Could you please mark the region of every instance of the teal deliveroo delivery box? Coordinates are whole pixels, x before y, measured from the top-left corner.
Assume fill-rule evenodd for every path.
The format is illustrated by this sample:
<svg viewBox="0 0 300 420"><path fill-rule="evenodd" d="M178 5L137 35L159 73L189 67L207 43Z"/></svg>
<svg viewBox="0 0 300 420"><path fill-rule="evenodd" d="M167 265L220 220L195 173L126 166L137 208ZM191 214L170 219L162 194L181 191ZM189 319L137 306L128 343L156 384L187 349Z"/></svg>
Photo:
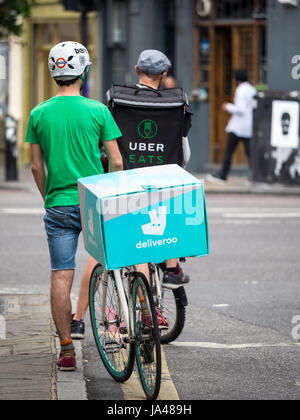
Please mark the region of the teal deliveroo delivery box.
<svg viewBox="0 0 300 420"><path fill-rule="evenodd" d="M78 181L81 215L85 247L89 254L109 270L113 270L128 266L150 262L159 263L165 260L174 258L203 256L209 254L209 244L207 218L204 189L203 183L183 169L177 165L164 165L99 175L80 179Z"/></svg>

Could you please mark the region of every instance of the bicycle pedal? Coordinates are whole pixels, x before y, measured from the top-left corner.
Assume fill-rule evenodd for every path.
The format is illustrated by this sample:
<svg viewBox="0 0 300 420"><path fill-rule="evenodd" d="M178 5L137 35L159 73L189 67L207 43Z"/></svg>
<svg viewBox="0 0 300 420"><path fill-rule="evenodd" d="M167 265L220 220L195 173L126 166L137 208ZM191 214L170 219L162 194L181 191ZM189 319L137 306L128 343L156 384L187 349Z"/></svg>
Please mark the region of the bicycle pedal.
<svg viewBox="0 0 300 420"><path fill-rule="evenodd" d="M165 331L169 329L169 327L167 326L159 326L159 331Z"/></svg>
<svg viewBox="0 0 300 420"><path fill-rule="evenodd" d="M123 344L121 343L119 343L113 340L109 340L107 341L106 341L104 346L103 347L106 353L111 354L120 352L120 349L123 348Z"/></svg>

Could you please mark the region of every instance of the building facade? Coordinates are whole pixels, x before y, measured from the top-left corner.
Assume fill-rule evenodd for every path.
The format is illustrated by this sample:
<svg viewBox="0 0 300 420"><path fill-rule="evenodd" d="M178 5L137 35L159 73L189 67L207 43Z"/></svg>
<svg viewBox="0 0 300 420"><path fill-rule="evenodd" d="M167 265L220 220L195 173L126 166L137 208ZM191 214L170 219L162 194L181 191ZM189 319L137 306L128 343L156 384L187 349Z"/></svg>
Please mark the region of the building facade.
<svg viewBox="0 0 300 420"><path fill-rule="evenodd" d="M139 0L103 0L100 4L100 10L98 15L100 47L99 53L101 70L100 75L101 96L104 100L104 93L112 83L132 83L137 80L134 69L139 53L144 49L151 48L160 49L168 55L173 63L173 73L179 85L185 89L191 101L194 114L192 129L189 136L192 149L192 156L189 169L195 171L203 170L210 164L220 164L223 160L226 144L225 128L229 118L228 114L221 110L222 103L233 100L235 85L232 72L235 68L245 68L248 72L250 81L260 90L299 90L299 80L291 75L297 73L297 58L300 54L299 42L300 34L300 6L295 7L284 4L277 0ZM236 154L234 164L247 164L242 147Z"/></svg>
<svg viewBox="0 0 300 420"><path fill-rule="evenodd" d="M129 84L138 81L134 69L139 53L145 49L160 49L168 55L173 64L172 73L175 77L178 85L184 88L188 95L194 112L192 128L189 137L193 155L189 167L190 171L201 171L211 164L220 164L223 159L226 143L225 127L230 116L220 109L223 102L232 101L235 89L232 73L233 69L242 67L248 70L250 81L261 90L299 90L300 72L300 3L294 0L295 6L288 5L288 0L98 0L92 0L94 11L87 14L87 43L93 63L89 84L89 97L105 102L105 92L113 84ZM0 80L1 86L7 86L8 95L0 99L19 123L19 138L20 164L29 163L29 148L23 141L30 110L39 103L54 95L56 91L56 85L49 77L47 59L50 48L57 42L68 40L82 41L82 15L80 11L65 10L66 2L55 0L39 0L32 12L32 17L25 22L22 38L1 44L0 55L8 55L8 81ZM241 148L235 156L235 164L246 164L244 153ZM85 4L85 2L69 0L69 4Z"/></svg>

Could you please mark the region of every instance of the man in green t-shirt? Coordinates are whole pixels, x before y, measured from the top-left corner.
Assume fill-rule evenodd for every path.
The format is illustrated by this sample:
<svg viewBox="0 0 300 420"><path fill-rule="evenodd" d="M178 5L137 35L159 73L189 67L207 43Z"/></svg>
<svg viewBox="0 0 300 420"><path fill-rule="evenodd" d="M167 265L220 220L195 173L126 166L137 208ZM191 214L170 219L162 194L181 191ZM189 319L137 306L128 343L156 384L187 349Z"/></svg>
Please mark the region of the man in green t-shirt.
<svg viewBox="0 0 300 420"><path fill-rule="evenodd" d="M25 141L31 144L32 172L37 186L45 202L46 214L44 218L49 248L52 272L51 279L51 302L52 312L61 343L61 352L57 365L62 370L76 370L76 358L70 333L71 317L70 293L74 277L75 257L81 226L77 180L83 177L91 176L103 173L98 140L102 141L109 159L110 171L118 171L123 169L122 159L116 140L121 134L108 108L99 102L82 97L80 93L84 86L91 63L88 52L84 46L75 42L64 42L53 47L49 55L49 72L59 86L58 95L34 108L30 115Z"/></svg>

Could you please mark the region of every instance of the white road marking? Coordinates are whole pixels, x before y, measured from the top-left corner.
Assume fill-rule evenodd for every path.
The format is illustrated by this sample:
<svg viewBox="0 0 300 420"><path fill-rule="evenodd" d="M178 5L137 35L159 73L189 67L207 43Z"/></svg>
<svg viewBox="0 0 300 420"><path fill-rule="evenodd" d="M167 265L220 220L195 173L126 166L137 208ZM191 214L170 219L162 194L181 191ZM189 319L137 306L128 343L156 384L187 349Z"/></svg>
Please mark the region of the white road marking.
<svg viewBox="0 0 300 420"><path fill-rule="evenodd" d="M214 308L225 308L231 306L228 304L216 304L212 305Z"/></svg>
<svg viewBox="0 0 300 420"><path fill-rule="evenodd" d="M257 219L224 219L226 218L220 219L211 219L213 218L209 219L209 225L231 225L252 226L256 226L261 225L265 226L269 225L276 226L276 225L281 226L283 222L280 218L274 219L276 218L269 219L265 218ZM285 219L286 222L288 220L290 226L292 224L299 226L300 222L300 218L289 218L289 219Z"/></svg>
<svg viewBox="0 0 300 420"><path fill-rule="evenodd" d="M250 219L272 219L272 218L276 219L281 218L279 219L294 218L300 218L300 212L282 213L277 213L273 212L269 213L268 212L264 213L265 212L257 213L251 213L247 212L245 213L224 213L222 216L225 218L229 218Z"/></svg>
<svg viewBox="0 0 300 420"><path fill-rule="evenodd" d="M213 214L234 213L239 213L248 212L259 213L263 212L274 213L291 213L299 210L298 209L298 208L293 207L289 208L274 208L254 207L209 207L207 208L208 214Z"/></svg>
<svg viewBox="0 0 300 420"><path fill-rule="evenodd" d="M289 343L267 344L260 343L238 344L225 344L206 342L174 342L170 344L177 347L190 347L206 349L244 349L255 348L278 347L289 347L300 346L300 343Z"/></svg>
<svg viewBox="0 0 300 420"><path fill-rule="evenodd" d="M2 208L1 210L0 208L0 213L4 214L13 215L43 215L45 214L45 210L42 208Z"/></svg>

